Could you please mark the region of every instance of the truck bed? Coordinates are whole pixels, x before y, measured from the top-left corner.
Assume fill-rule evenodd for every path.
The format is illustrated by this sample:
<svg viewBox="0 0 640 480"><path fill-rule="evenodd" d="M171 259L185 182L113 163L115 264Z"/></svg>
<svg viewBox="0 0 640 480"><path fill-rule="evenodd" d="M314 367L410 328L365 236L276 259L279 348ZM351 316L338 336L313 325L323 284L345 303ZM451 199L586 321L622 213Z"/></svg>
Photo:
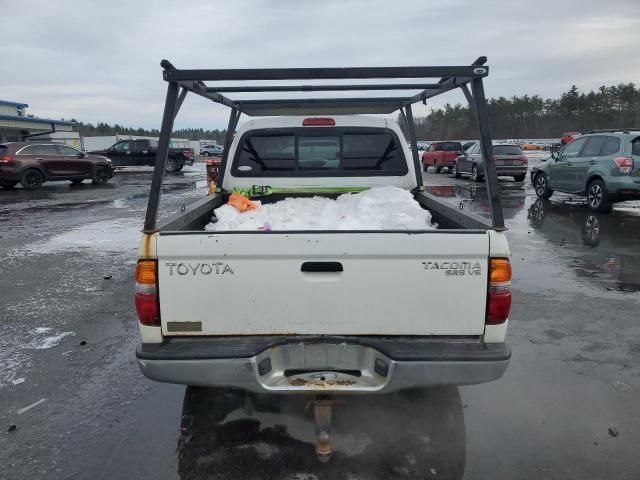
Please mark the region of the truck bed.
<svg viewBox="0 0 640 480"><path fill-rule="evenodd" d="M203 231L214 209L225 201L222 196L213 196L192 206L190 210L165 225L157 239L162 336L225 335L480 335L484 332L489 236L484 229L435 229L429 230L276 232ZM449 219L444 216L451 207L442 205L433 210L441 221L455 222L457 217ZM429 194L420 193L415 196L423 207L433 201Z"/></svg>
<svg viewBox="0 0 640 480"><path fill-rule="evenodd" d="M433 222L437 224L439 230L488 230L492 228L490 222L485 218L472 212L456 208L456 205L445 199L428 192L418 192L414 196L423 208L428 209L432 215ZM205 227L211 220L214 209L226 203L228 195L217 194L206 197L193 203L182 212L171 217L157 227L161 233L170 233L204 231ZM272 203L291 196L277 193L260 199L264 203ZM335 198L340 194L322 194L329 198ZM315 193L308 194L298 194L294 196L309 196L318 195Z"/></svg>

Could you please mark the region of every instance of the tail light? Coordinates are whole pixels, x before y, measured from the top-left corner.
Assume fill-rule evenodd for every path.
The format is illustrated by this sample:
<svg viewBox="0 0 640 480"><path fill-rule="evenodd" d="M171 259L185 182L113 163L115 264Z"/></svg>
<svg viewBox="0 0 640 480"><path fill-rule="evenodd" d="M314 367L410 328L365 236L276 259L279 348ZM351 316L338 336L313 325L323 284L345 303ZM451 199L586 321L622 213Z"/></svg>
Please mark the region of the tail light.
<svg viewBox="0 0 640 480"><path fill-rule="evenodd" d="M138 317L141 324L149 326L160 326L160 313L159 306L158 285L157 260L140 260L137 264L135 272L135 304Z"/></svg>
<svg viewBox="0 0 640 480"><path fill-rule="evenodd" d="M191 152L189 150L185 150L182 152L184 157L189 158L191 157Z"/></svg>
<svg viewBox="0 0 640 480"><path fill-rule="evenodd" d="M335 126L335 120L332 118L328 118L319 117L315 118L307 118L303 120L303 126Z"/></svg>
<svg viewBox="0 0 640 480"><path fill-rule="evenodd" d="M633 169L634 163L632 158L628 157L619 157L614 159L614 161L621 173L630 173Z"/></svg>
<svg viewBox="0 0 640 480"><path fill-rule="evenodd" d="M512 270L509 260L505 258L491 258L489 265L489 285L487 298L486 325L495 325L504 323L509 316L512 298L510 287L510 282L512 275Z"/></svg>
<svg viewBox="0 0 640 480"><path fill-rule="evenodd" d="M525 155L519 157L520 163L523 165L527 165L528 163L528 159Z"/></svg>
<svg viewBox="0 0 640 480"><path fill-rule="evenodd" d="M9 155L4 155L6 156L0 156L0 163L8 164L13 162L13 157Z"/></svg>

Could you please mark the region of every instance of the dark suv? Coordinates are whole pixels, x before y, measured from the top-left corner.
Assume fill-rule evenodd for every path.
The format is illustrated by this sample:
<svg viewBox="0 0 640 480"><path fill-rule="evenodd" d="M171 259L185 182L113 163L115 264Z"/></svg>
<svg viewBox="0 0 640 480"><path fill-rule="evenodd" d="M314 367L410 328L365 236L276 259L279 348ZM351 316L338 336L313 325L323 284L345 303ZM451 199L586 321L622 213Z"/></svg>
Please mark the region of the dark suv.
<svg viewBox="0 0 640 480"><path fill-rule="evenodd" d="M96 184L105 184L113 175L111 161L107 158L95 155L89 155L64 144L8 142L0 145L0 186L4 188L13 188L18 182L26 189L38 189L45 181L60 180L69 180L73 183L80 183L86 179L90 179Z"/></svg>
<svg viewBox="0 0 640 480"><path fill-rule="evenodd" d="M634 199L640 199L640 129L627 130L604 130L592 131L573 140L558 152L554 152L551 157L531 172L531 180L538 197L548 198L556 191L586 196L589 208L598 212L609 212L613 203Z"/></svg>

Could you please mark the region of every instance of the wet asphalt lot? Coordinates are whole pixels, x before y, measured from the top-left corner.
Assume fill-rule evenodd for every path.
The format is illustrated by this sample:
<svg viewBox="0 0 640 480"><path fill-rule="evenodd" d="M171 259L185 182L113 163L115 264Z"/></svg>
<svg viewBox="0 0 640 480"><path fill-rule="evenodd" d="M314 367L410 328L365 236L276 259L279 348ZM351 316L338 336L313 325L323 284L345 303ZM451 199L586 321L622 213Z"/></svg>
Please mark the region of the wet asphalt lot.
<svg viewBox="0 0 640 480"><path fill-rule="evenodd" d="M314 424L307 398L258 396L249 404L238 392L195 389L149 382L139 372L133 355L138 338L132 296L132 270L150 179L149 172L119 173L108 185L71 187L68 182L49 183L39 192L0 191L0 427L0 478L183 479L293 478L298 479L483 479L639 479L640 470L640 204L619 204L611 215L591 214L582 200L556 194L550 202L537 202L531 186L500 180L512 254L514 302L508 336L514 355L503 379L484 385L345 399L334 408L334 457L328 465L319 464L314 457ZM449 174L427 174L426 183L449 186L440 191L465 209L487 213L485 190L465 179L455 181ZM180 175L168 177L162 207L166 213L198 198L205 192L195 184L205 177L196 167Z"/></svg>

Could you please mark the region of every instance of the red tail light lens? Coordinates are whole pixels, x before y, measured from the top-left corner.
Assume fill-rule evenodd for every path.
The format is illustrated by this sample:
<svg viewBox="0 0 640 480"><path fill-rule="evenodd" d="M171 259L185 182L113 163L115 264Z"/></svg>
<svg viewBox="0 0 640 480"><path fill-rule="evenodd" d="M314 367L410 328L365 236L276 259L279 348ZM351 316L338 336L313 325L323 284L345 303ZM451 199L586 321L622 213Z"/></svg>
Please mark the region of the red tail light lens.
<svg viewBox="0 0 640 480"><path fill-rule="evenodd" d="M491 258L489 265L489 284L487 298L486 325L495 325L504 323L508 319L510 311L512 298L510 288L510 281L512 276L512 272L509 260L505 258Z"/></svg>
<svg viewBox="0 0 640 480"><path fill-rule="evenodd" d="M149 326L160 326L159 305L159 299L157 294L142 294L136 291L135 298L135 303L138 319L141 324Z"/></svg>
<svg viewBox="0 0 640 480"><path fill-rule="evenodd" d="M188 150L184 150L183 152L183 156L187 158L190 158L191 156L191 152Z"/></svg>
<svg viewBox="0 0 640 480"><path fill-rule="evenodd" d="M8 155L4 155L6 156L0 156L0 163L10 163L13 161L13 157Z"/></svg>
<svg viewBox="0 0 640 480"><path fill-rule="evenodd" d="M149 326L160 326L160 315L158 289L157 260L140 260L136 266L135 277L135 304L138 317L141 324Z"/></svg>
<svg viewBox="0 0 640 480"><path fill-rule="evenodd" d="M303 120L303 126L335 126L335 120L332 118L326 118L319 117L315 118L307 118Z"/></svg>
<svg viewBox="0 0 640 480"><path fill-rule="evenodd" d="M621 173L630 173L633 169L634 163L632 158L626 157L619 157L614 159L614 161Z"/></svg>
<svg viewBox="0 0 640 480"><path fill-rule="evenodd" d="M528 159L527 157L523 155L524 156L520 156L519 160L522 165L527 165L528 163Z"/></svg>
<svg viewBox="0 0 640 480"><path fill-rule="evenodd" d="M507 289L495 289L490 286L487 303L486 324L493 325L504 323L509 316L512 300L511 290Z"/></svg>

